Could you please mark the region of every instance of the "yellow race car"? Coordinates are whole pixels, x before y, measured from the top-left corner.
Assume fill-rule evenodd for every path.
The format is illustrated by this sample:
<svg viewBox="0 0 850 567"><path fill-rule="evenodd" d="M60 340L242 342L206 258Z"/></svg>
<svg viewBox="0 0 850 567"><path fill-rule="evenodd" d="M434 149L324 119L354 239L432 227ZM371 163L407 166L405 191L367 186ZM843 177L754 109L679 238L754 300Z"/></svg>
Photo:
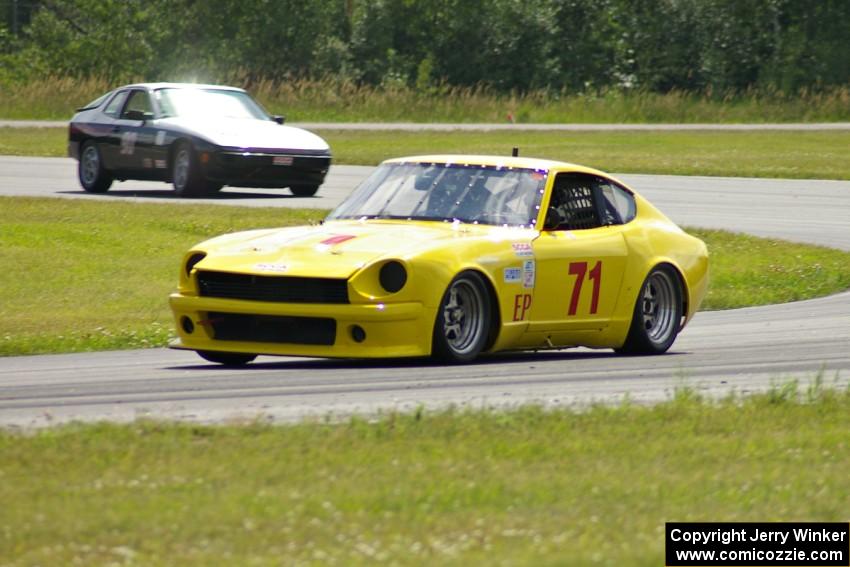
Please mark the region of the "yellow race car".
<svg viewBox="0 0 850 567"><path fill-rule="evenodd" d="M216 237L190 249L182 262L178 290L169 297L179 336L170 346L195 351L206 360L229 365L246 364L260 354L331 357L431 357L446 362L469 362L483 353L520 349L609 348L628 354L658 354L667 351L684 325L696 313L708 285L708 257L705 243L683 231L631 188L601 171L569 163L517 157L437 155L393 159L386 161L319 225L243 232Z"/></svg>

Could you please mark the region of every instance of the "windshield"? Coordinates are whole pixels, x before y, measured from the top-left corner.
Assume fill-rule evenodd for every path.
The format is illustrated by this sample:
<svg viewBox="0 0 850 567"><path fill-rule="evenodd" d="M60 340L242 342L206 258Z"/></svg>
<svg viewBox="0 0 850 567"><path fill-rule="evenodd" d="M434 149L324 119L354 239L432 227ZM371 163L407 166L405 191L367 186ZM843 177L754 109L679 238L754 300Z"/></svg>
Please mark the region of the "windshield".
<svg viewBox="0 0 850 567"><path fill-rule="evenodd" d="M163 88L155 91L155 95L162 117L201 117L208 118L213 116L227 118L271 120L265 112L247 93L239 91L193 88Z"/></svg>
<svg viewBox="0 0 850 567"><path fill-rule="evenodd" d="M380 166L341 204L329 215L328 219L376 218L459 221L492 225L531 226L535 224L546 179L546 170L474 165L427 163L388 163Z"/></svg>

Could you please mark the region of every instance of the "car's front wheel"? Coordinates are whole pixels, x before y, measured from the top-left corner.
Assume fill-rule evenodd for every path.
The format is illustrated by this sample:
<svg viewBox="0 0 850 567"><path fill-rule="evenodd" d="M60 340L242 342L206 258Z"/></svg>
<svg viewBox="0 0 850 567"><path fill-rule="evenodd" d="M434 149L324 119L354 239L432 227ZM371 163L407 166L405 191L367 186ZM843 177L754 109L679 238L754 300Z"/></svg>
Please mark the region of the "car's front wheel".
<svg viewBox="0 0 850 567"><path fill-rule="evenodd" d="M625 354L651 355L664 353L671 347L677 336L680 328L683 308L681 283L672 267L662 265L654 268L646 278L640 290L633 313L633 317L628 336L623 346L616 351Z"/></svg>
<svg viewBox="0 0 850 567"><path fill-rule="evenodd" d="M207 361L221 364L227 366L242 366L254 360L258 356L254 354L236 353L231 353L211 351L206 351L198 350L197 353L200 357Z"/></svg>
<svg viewBox="0 0 850 567"><path fill-rule="evenodd" d="M290 189L294 196L301 197L307 197L315 195L319 189L319 185L313 184L311 185L292 185Z"/></svg>
<svg viewBox="0 0 850 567"><path fill-rule="evenodd" d="M452 281L444 294L437 315L432 340L432 356L439 361L452 362L468 362L474 360L485 347L490 332L491 320L491 298L483 279L477 272L463 272Z"/></svg>
<svg viewBox="0 0 850 567"><path fill-rule="evenodd" d="M172 161L172 183L176 194L181 197L193 197L200 196L210 193L208 184L201 172L197 155L190 143L180 140L174 151Z"/></svg>
<svg viewBox="0 0 850 567"><path fill-rule="evenodd" d="M107 191L110 187L113 181L113 177L104 167L102 161L100 152L96 144L93 140L89 140L82 145L78 167L78 177L81 184L85 191L93 193L102 193Z"/></svg>

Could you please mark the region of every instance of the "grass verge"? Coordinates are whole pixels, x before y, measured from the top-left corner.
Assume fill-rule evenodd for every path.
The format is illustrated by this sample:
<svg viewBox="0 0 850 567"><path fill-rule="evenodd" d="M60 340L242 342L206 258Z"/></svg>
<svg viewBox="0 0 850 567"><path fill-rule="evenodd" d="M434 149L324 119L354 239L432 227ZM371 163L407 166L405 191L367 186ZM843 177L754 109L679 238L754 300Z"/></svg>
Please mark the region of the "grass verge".
<svg viewBox="0 0 850 567"><path fill-rule="evenodd" d="M152 347L164 345L172 334L172 321L166 298L176 284L180 259L187 248L211 236L245 229L303 224L324 218L324 211L164 204L150 204L0 197L0 265L9 267L0 273L0 356L43 353ZM714 231L692 230L707 242L712 255L712 284L703 308L716 309L791 301L825 295L850 288L850 254L835 250Z"/></svg>
<svg viewBox="0 0 850 567"><path fill-rule="evenodd" d="M607 171L666 174L790 178L850 179L850 162L846 149L850 144L850 131L685 132L545 132L541 131L449 132L361 131L318 130L333 148L335 163L373 165L387 158L414 154L451 153L509 155L512 147L519 146L523 155L555 159L592 166ZM0 154L61 157L66 155L67 131L63 128L0 128Z"/></svg>
<svg viewBox="0 0 850 567"><path fill-rule="evenodd" d="M527 407L505 412L452 410L435 413L389 414L370 422L358 417L338 424L317 422L286 426L251 424L212 427L151 422L65 426L23 434L0 432L0 558L8 566L51 565L347 565L663 565L665 521L845 521L850 504L850 453L847 434L850 393L822 388L817 380L802 394L791 384L751 398L706 402L685 390L669 402L654 406L593 407L582 412Z"/></svg>

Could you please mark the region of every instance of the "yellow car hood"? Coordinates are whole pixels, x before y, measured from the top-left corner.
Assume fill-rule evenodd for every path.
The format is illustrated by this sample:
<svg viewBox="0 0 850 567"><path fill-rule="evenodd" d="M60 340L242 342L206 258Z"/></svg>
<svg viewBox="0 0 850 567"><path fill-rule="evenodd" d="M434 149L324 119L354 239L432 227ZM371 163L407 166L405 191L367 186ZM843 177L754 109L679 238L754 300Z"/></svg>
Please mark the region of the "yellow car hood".
<svg viewBox="0 0 850 567"><path fill-rule="evenodd" d="M318 226L244 232L227 235L205 242L194 249L208 252L206 257L196 267L200 269L259 274L336 278L347 278L360 269L381 258L403 258L422 250L450 244L452 240L483 235L495 229L490 227L427 222L357 221L335 221Z"/></svg>

